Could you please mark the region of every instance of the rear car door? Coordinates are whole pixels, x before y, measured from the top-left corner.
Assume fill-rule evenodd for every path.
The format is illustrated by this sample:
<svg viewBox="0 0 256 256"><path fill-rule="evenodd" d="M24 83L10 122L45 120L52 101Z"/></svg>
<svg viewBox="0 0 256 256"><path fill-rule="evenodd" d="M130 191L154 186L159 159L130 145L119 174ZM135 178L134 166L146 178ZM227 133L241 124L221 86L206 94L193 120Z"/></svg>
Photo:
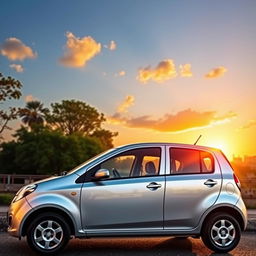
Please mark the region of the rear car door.
<svg viewBox="0 0 256 256"><path fill-rule="evenodd" d="M164 229L185 229L189 230L195 228L198 224L203 213L216 202L220 192L222 181L220 169L215 156L208 151L186 148L180 148L168 146L166 152L167 161L166 168L167 175L166 176L166 189L164 215Z"/></svg>

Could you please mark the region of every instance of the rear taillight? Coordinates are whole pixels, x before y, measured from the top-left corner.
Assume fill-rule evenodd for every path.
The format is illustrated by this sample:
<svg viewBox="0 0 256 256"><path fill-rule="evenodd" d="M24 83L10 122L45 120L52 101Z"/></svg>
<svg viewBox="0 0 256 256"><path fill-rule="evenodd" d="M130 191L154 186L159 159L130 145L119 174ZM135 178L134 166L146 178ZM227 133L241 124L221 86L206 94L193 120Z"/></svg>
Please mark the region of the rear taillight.
<svg viewBox="0 0 256 256"><path fill-rule="evenodd" d="M235 174L234 172L233 177L236 184L239 189L240 191L241 189L241 184L238 178Z"/></svg>

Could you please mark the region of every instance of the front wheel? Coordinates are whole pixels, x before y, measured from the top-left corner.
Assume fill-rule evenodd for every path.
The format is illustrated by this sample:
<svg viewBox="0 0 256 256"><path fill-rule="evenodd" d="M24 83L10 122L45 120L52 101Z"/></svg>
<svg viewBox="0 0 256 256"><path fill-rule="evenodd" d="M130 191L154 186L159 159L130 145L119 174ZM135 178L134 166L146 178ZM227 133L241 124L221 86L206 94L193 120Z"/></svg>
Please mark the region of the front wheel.
<svg viewBox="0 0 256 256"><path fill-rule="evenodd" d="M36 217L28 227L27 236L27 241L30 247L34 250L40 253L48 254L52 254L57 252L64 248L70 238L70 229L63 217L57 214L53 213L43 213Z"/></svg>
<svg viewBox="0 0 256 256"><path fill-rule="evenodd" d="M208 219L203 228L201 236L204 243L208 248L216 252L224 253L228 252L232 250L236 247L240 240L241 234L241 229L238 223L234 217L228 214L224 213L215 213Z"/></svg>

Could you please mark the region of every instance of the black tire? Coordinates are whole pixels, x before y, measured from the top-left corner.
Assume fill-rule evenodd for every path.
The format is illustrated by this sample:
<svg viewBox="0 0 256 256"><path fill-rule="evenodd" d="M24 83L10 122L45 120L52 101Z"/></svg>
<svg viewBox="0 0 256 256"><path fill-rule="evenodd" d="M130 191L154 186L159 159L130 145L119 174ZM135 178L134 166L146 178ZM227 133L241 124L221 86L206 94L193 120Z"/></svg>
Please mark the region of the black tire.
<svg viewBox="0 0 256 256"><path fill-rule="evenodd" d="M40 214L32 221L27 230L27 241L29 245L33 250L42 254L52 254L61 251L65 247L68 242L70 238L70 228L65 219L61 215L50 212Z"/></svg>
<svg viewBox="0 0 256 256"><path fill-rule="evenodd" d="M215 213L210 216L206 220L202 229L201 236L204 243L208 248L216 252L223 253L228 252L232 250L236 247L240 240L241 234L241 230L240 226L237 221L234 217L226 213Z"/></svg>

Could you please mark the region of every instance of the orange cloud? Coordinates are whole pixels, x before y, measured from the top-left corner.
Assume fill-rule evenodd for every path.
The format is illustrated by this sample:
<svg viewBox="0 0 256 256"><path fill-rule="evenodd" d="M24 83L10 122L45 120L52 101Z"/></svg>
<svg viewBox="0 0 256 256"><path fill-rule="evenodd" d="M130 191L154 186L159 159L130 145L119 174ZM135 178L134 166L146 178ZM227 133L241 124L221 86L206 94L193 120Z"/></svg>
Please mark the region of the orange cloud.
<svg viewBox="0 0 256 256"><path fill-rule="evenodd" d="M86 65L88 61L100 53L101 49L101 44L96 42L91 36L81 38L77 37L72 33L71 32L67 32L66 34L67 40L65 47L64 57L60 58L60 63L65 66L70 67L82 67Z"/></svg>
<svg viewBox="0 0 256 256"><path fill-rule="evenodd" d="M12 64L8 66L13 69L17 72L22 73L24 70L23 66L19 64Z"/></svg>
<svg viewBox="0 0 256 256"><path fill-rule="evenodd" d="M136 79L143 83L147 83L148 81L152 80L156 82L160 83L175 77L177 76L175 65L172 59L167 59L162 61L154 68L152 68L149 66L145 68L139 69L139 73Z"/></svg>
<svg viewBox="0 0 256 256"><path fill-rule="evenodd" d="M212 125L219 124L225 121L227 121L237 115L233 112L229 112L222 116L217 116L215 111L198 112L190 109L186 109L175 114L167 114L161 118L157 119L153 119L148 115L146 115L134 118L128 118L124 117L119 113L117 113L111 117L110 121L114 124L122 124L128 127L134 128L138 128L149 129L158 131L163 132L171 132L175 133L178 132L182 132L194 129L199 129L207 127Z"/></svg>
<svg viewBox="0 0 256 256"><path fill-rule="evenodd" d="M38 99L32 95L29 95L25 96L25 102L38 101Z"/></svg>
<svg viewBox="0 0 256 256"><path fill-rule="evenodd" d="M118 76L123 76L127 73L123 70L118 73L120 75Z"/></svg>
<svg viewBox="0 0 256 256"><path fill-rule="evenodd" d="M213 69L204 76L207 78L215 78L223 76L226 71L227 73L227 69L225 67L221 66Z"/></svg>
<svg viewBox="0 0 256 256"><path fill-rule="evenodd" d="M125 99L118 107L118 113L128 112L127 111L127 109L134 104L135 99L134 96L130 95L128 95L128 97L127 95Z"/></svg>
<svg viewBox="0 0 256 256"><path fill-rule="evenodd" d="M248 123L241 127L240 129L248 129L252 127L256 126L256 120L249 120Z"/></svg>
<svg viewBox="0 0 256 256"><path fill-rule="evenodd" d="M115 74L115 77L120 76L125 76L126 72L123 70L119 71L119 72Z"/></svg>
<svg viewBox="0 0 256 256"><path fill-rule="evenodd" d="M0 45L0 53L4 56L5 56L10 60L19 60L21 61L27 58L35 58L37 57L37 53L33 52L33 51L30 47L25 45L22 41L18 39L13 37L14 38L10 38L6 39L4 43Z"/></svg>
<svg viewBox="0 0 256 256"><path fill-rule="evenodd" d="M185 65L180 65L180 75L183 77L192 77L193 75L193 74L191 70L191 64L183 64Z"/></svg>

